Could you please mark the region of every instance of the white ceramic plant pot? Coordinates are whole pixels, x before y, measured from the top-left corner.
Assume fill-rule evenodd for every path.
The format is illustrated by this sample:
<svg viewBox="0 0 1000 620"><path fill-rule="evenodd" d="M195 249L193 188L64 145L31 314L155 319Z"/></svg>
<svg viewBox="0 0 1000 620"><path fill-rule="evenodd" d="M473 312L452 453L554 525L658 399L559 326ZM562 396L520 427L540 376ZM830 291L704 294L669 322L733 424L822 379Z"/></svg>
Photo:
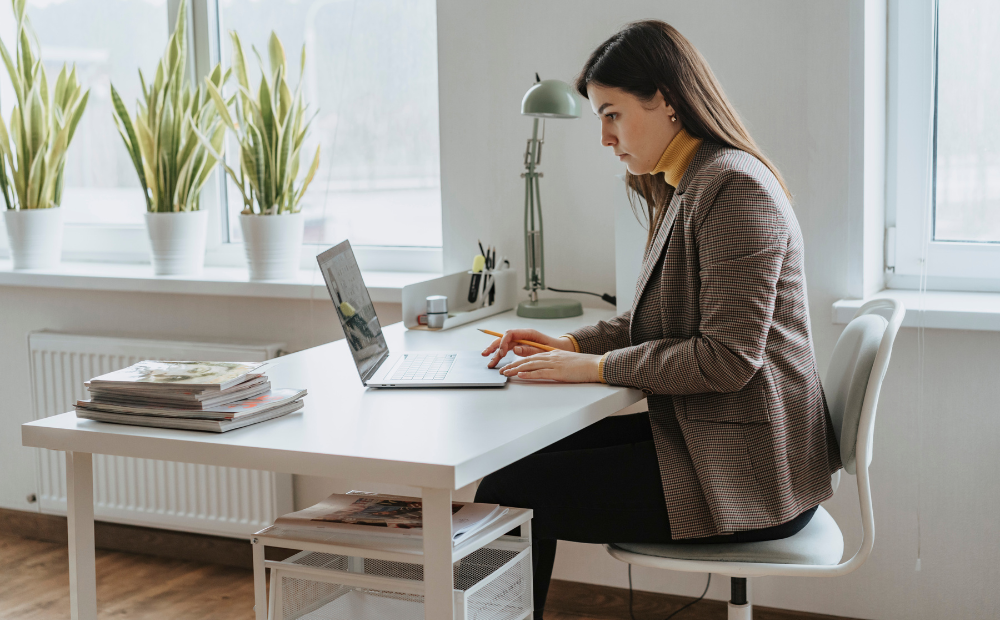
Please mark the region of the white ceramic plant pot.
<svg viewBox="0 0 1000 620"><path fill-rule="evenodd" d="M204 264L208 211L192 211L190 212L144 213L151 247L154 273L159 276L194 275L202 271Z"/></svg>
<svg viewBox="0 0 1000 620"><path fill-rule="evenodd" d="M63 237L63 215L60 207L41 209L6 210L4 214L11 255L14 269L42 269L55 267L60 263Z"/></svg>
<svg viewBox="0 0 1000 620"><path fill-rule="evenodd" d="M251 280L282 280L294 278L299 270L301 249L304 231L304 214L300 213L277 215L241 215L240 220Z"/></svg>

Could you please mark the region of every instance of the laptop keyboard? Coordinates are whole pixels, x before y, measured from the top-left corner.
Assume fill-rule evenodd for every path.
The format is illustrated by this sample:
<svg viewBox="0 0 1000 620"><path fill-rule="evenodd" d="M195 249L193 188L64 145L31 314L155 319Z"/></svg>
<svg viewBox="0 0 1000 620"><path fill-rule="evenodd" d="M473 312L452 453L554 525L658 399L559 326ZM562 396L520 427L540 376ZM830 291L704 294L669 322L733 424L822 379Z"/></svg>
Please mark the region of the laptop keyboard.
<svg viewBox="0 0 1000 620"><path fill-rule="evenodd" d="M457 354L405 354L404 358L396 368L391 379L393 381L409 380L424 381L433 381L444 380L455 360Z"/></svg>

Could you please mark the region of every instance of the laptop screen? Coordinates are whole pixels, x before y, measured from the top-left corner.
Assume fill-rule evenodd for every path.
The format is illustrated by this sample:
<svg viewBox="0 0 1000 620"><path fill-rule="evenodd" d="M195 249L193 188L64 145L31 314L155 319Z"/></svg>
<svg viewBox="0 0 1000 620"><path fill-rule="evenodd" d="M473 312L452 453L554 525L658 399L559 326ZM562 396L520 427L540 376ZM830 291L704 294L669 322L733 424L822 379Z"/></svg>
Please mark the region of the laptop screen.
<svg viewBox="0 0 1000 620"><path fill-rule="evenodd" d="M334 304L362 380L366 382L374 373L379 363L389 352L366 286L349 242L345 241L317 256L319 266Z"/></svg>

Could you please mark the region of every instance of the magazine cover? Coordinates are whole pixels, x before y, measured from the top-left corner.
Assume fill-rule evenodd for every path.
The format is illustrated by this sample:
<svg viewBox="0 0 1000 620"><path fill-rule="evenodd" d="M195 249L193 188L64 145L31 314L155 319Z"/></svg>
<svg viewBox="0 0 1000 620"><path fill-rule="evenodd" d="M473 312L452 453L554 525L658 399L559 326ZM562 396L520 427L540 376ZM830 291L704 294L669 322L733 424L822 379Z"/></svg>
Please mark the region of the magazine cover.
<svg viewBox="0 0 1000 620"><path fill-rule="evenodd" d="M79 400L76 404L77 410L101 411L111 413L132 414L152 416L216 419L232 419L260 413L302 398L307 395L307 390L285 389L276 389L260 395L224 405L198 410L185 409L174 407L158 407L153 404L114 404L97 402L90 400Z"/></svg>
<svg viewBox="0 0 1000 620"><path fill-rule="evenodd" d="M302 409L305 404L301 401L295 401L278 407L269 409L260 413L241 417L229 420L225 419L214 420L210 419L175 418L167 417L112 413L82 409L77 409L75 414L78 418L110 423L159 428L204 431L221 433L281 417Z"/></svg>
<svg viewBox="0 0 1000 620"><path fill-rule="evenodd" d="M352 492L348 494L334 494L314 506L280 517L275 521L275 525L324 529L389 536L422 536L422 503L420 498L371 494ZM452 536L455 544L469 535L475 533L508 511L496 504L452 502Z"/></svg>
<svg viewBox="0 0 1000 620"><path fill-rule="evenodd" d="M129 397L152 396L159 398L193 401L212 399L231 394L238 394L267 383L268 379L266 375L260 374L249 374L244 377L244 380L229 388L207 392L200 388L187 386L178 386L166 392L159 387L140 383L121 385L111 385L99 383L93 386L89 380L83 385L93 394L98 394L110 397L119 396Z"/></svg>
<svg viewBox="0 0 1000 620"><path fill-rule="evenodd" d="M91 379L90 384L95 388L107 385L147 384L168 387L176 386L182 388L196 386L213 390L225 389L244 381L246 375L264 365L264 363L219 362L199 361L157 361L145 360L126 368Z"/></svg>
<svg viewBox="0 0 1000 620"><path fill-rule="evenodd" d="M417 529L422 527L422 506L420 500L396 499L373 497L359 497L345 508L313 517L312 520L330 523L341 523L400 529ZM462 506L453 503L452 508L452 514L458 513Z"/></svg>

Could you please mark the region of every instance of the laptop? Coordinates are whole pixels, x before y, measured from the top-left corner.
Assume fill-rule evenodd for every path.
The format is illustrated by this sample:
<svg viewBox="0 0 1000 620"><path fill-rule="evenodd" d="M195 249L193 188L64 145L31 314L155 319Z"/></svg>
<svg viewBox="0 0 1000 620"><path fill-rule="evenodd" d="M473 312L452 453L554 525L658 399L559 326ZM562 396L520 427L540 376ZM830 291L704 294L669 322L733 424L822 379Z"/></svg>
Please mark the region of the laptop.
<svg viewBox="0 0 1000 620"><path fill-rule="evenodd" d="M366 387L386 388L503 387L508 380L495 369L487 369L487 359L478 351L436 352L425 351L390 354L369 294L349 242L345 241L316 256L363 383Z"/></svg>

